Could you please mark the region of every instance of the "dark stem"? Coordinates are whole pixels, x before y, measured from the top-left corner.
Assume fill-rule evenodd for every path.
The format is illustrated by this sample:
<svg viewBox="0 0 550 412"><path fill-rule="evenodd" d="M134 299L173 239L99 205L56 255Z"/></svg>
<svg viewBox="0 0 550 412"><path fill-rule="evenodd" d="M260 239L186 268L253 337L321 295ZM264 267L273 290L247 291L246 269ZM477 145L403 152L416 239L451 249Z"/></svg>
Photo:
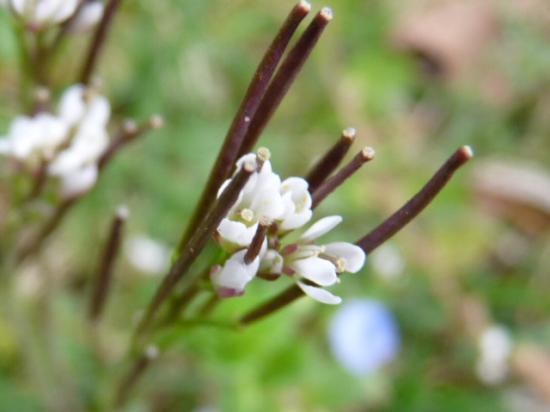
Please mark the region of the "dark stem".
<svg viewBox="0 0 550 412"><path fill-rule="evenodd" d="M49 236L60 224L70 209L80 197L73 197L64 200L59 204L52 215L41 228L36 236L25 246L20 250L16 257L16 262L20 263L27 258L37 253L41 248L44 242Z"/></svg>
<svg viewBox="0 0 550 412"><path fill-rule="evenodd" d="M245 254L244 258L244 262L248 265L252 263L260 253L263 244L266 238L267 233L269 228L271 224L271 221L261 220L258 226L255 234Z"/></svg>
<svg viewBox="0 0 550 412"><path fill-rule="evenodd" d="M366 147L353 158L347 165L343 167L333 176L323 182L312 194L312 209L316 208L323 200L341 185L367 162L374 158L374 151L371 147Z"/></svg>
<svg viewBox="0 0 550 412"><path fill-rule="evenodd" d="M352 128L348 128L342 131L341 137L313 167L305 178L309 185L309 190L311 194L333 173L340 164L351 147L356 138L356 131Z"/></svg>
<svg viewBox="0 0 550 412"><path fill-rule="evenodd" d="M149 131L155 129L162 127L163 121L160 116L152 116L148 122L138 126L132 121L125 122L121 129L113 139L98 161L98 168L100 171L105 168L119 151Z"/></svg>
<svg viewBox="0 0 550 412"><path fill-rule="evenodd" d="M443 165L420 191L400 209L371 232L356 242L366 253L370 253L405 226L425 208L443 188L458 169L473 157L471 147L465 146L458 149ZM293 285L258 307L250 311L239 320L240 324L247 325L271 315L301 297L303 293L299 287Z"/></svg>
<svg viewBox="0 0 550 412"><path fill-rule="evenodd" d="M138 382L151 364L159 355L157 347L149 346L144 352L136 361L123 379L118 387L115 399L115 405L117 409L122 407L126 403L133 388Z"/></svg>
<svg viewBox="0 0 550 412"><path fill-rule="evenodd" d="M96 66L101 52L103 48L114 17L121 4L122 0L109 0L105 7L104 13L95 31L87 52L85 60L80 74L79 81L82 84L89 85L91 78Z"/></svg>
<svg viewBox="0 0 550 412"><path fill-rule="evenodd" d="M41 195L46 185L47 177L48 161L43 159L40 164L34 178L34 183L31 191L27 197L26 201L31 201L35 199Z"/></svg>
<svg viewBox="0 0 550 412"><path fill-rule="evenodd" d="M292 285L268 301L256 308L250 311L239 320L239 324L244 326L266 317L274 313L280 309L288 305L303 295L303 293L300 288L295 285Z"/></svg>
<svg viewBox="0 0 550 412"><path fill-rule="evenodd" d="M128 216L128 210L124 207L120 207L112 221L108 239L103 250L96 279L95 277L90 299L88 314L89 319L94 322L98 322L103 312L112 281L114 265L119 252L122 241L123 228Z"/></svg>
<svg viewBox="0 0 550 412"><path fill-rule="evenodd" d="M49 51L49 55L52 56L53 54L60 46L71 28L72 25L76 20L81 12L87 1L88 0L80 0L78 5L73 15L62 24L50 46Z"/></svg>
<svg viewBox="0 0 550 412"><path fill-rule="evenodd" d="M458 149L443 165L421 190L414 196L401 208L364 237L355 242L359 246L368 254L394 235L405 226L430 204L435 197L443 188L457 170L469 160L473 155L471 147L465 146Z"/></svg>
<svg viewBox="0 0 550 412"><path fill-rule="evenodd" d="M180 295L175 298L171 304L170 308L162 324L165 325L169 324L177 319L180 314L190 305L194 298L198 295L199 287L195 284L184 290Z"/></svg>
<svg viewBox="0 0 550 412"><path fill-rule="evenodd" d="M250 124L238 153L238 158L252 150L264 129L303 67L304 64L310 55L327 25L332 19L332 13L330 9L324 7L315 17L295 45L289 52L275 75L266 92Z"/></svg>
<svg viewBox="0 0 550 412"><path fill-rule="evenodd" d="M199 201L196 206L185 232L179 243L178 251L182 251L186 243L207 212L214 200L218 189L231 172L237 159L240 147L247 131L251 120L255 114L278 64L292 37L298 26L311 9L308 3L301 2L293 8L276 36L267 50L257 69L245 95L228 131L215 163L210 174L208 181Z"/></svg>
<svg viewBox="0 0 550 412"><path fill-rule="evenodd" d="M203 224L197 228L179 257L163 280L156 292L147 309L136 330L136 337L141 334L149 327L161 305L169 296L178 282L188 270L194 262L205 246L209 238L213 235L219 224L237 200L239 194L251 175L256 171L256 163L245 163L241 169L233 178L230 183L217 200L214 206L205 218Z"/></svg>

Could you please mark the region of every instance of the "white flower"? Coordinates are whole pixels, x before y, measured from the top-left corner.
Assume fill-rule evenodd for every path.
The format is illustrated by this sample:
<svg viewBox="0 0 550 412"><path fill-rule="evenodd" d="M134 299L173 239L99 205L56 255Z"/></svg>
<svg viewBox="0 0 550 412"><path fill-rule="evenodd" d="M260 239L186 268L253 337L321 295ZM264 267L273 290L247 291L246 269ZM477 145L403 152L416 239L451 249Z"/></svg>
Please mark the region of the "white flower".
<svg viewBox="0 0 550 412"><path fill-rule="evenodd" d="M65 122L50 114L45 113L41 113L33 117L22 116L15 118L10 127L9 134L0 140L0 153L11 156L22 161L32 162L37 159L43 157L47 158L51 157L59 145L66 139L69 130Z"/></svg>
<svg viewBox="0 0 550 412"><path fill-rule="evenodd" d="M264 218L275 220L283 214L284 206L280 191L281 182L279 176L273 173L269 160L265 160L260 170L252 174L241 192L237 201L220 224L217 232L220 237L220 242L227 250L232 251L249 245L256 231L260 219ZM237 163L237 172L244 163L257 160L255 154L249 154L242 157ZM219 197L231 180L227 180L217 193Z"/></svg>
<svg viewBox="0 0 550 412"><path fill-rule="evenodd" d="M15 13L25 20L25 22L35 29L41 29L50 25L59 23L69 18L75 11L78 5L78 0L10 0L11 7Z"/></svg>
<svg viewBox="0 0 550 412"><path fill-rule="evenodd" d="M252 175L241 192L238 199L218 228L219 241L230 252L249 245L256 231L258 222L262 218L266 218L274 222L280 233L285 233L303 226L311 219L312 214L311 207L312 203L311 196L308 190L308 184L303 178L291 177L282 182L279 176L273 172L269 158L269 152L265 149L259 149L263 150L262 157L263 164L260 170ZM240 158L237 163L237 172L246 161L258 162L257 155L251 153ZM231 180L227 180L218 191L218 196L224 191Z"/></svg>
<svg viewBox="0 0 550 412"><path fill-rule="evenodd" d="M60 191L63 198L69 198L77 196L86 192L93 187L97 180L98 172L97 166L94 163L75 170L70 173L61 176L61 187Z"/></svg>
<svg viewBox="0 0 550 412"><path fill-rule="evenodd" d="M260 257L256 257L249 265L243 260L246 254L246 250L241 250L232 255L222 266L215 266L210 273L211 279L220 297L232 297L242 295L247 284L256 276L259 267Z"/></svg>
<svg viewBox="0 0 550 412"><path fill-rule="evenodd" d="M103 15L104 11L104 5L102 1L89 1L88 3L87 1L71 24L69 29L70 33L75 34L79 34L84 33L90 30L99 22Z"/></svg>
<svg viewBox="0 0 550 412"><path fill-rule="evenodd" d="M106 128L110 114L110 105L107 99L79 85L75 85L68 89L62 97L59 107L59 116L72 129L72 139L69 146L61 152L57 156L49 166L48 173L61 179L61 195L66 198L81 194L89 190L95 183L97 179L97 161L109 144L109 138Z"/></svg>
<svg viewBox="0 0 550 412"><path fill-rule="evenodd" d="M312 209L311 211L312 201L311 196L308 190L308 183L304 179L296 177L291 177L282 182L280 190L285 208L283 215L279 218L279 222L278 226L280 231L284 232L302 227L305 224L311 219L312 215Z"/></svg>
<svg viewBox="0 0 550 412"><path fill-rule="evenodd" d="M280 254L274 250L269 250L263 255L260 269L260 273L271 274L283 273L292 277L305 294L322 303L329 304L339 304L342 299L323 289L339 282L339 273L345 272L356 273L363 267L365 260L365 254L362 249L355 245L344 242L336 242L325 245L316 245L311 243L332 229L342 221L341 216L330 216L319 220L310 227L296 242L284 247Z"/></svg>
<svg viewBox="0 0 550 412"><path fill-rule="evenodd" d="M89 128L95 129L100 128L105 128L109 120L111 110L109 101L107 99L91 89L88 89L81 85L74 85L67 89L62 96L58 107L59 116L72 127Z"/></svg>

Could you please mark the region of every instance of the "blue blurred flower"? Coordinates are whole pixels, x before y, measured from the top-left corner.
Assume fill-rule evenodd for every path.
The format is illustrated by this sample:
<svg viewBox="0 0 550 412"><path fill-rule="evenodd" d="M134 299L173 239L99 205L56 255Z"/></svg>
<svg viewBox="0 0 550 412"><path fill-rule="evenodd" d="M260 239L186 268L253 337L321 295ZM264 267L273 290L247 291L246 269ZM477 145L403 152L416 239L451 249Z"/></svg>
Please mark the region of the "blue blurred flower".
<svg viewBox="0 0 550 412"><path fill-rule="evenodd" d="M351 373L358 376L366 376L372 374L395 358L400 348L400 338L398 328L392 313L380 302L367 299L349 301L343 305L333 318L330 325L329 334L330 345L333 353L338 362Z"/></svg>

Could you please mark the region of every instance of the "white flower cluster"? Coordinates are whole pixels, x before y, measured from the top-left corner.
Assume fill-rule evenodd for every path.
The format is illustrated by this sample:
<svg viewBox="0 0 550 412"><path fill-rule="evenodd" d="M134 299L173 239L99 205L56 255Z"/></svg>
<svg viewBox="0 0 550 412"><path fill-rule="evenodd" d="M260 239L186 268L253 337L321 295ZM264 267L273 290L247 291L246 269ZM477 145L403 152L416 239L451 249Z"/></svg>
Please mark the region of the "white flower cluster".
<svg viewBox="0 0 550 412"><path fill-rule="evenodd" d="M97 161L109 144L107 125L110 115L110 104L106 98L80 85L69 87L61 98L57 114L53 114L42 112L32 117L20 116L13 121L8 134L0 139L0 153L14 158L32 168L36 168L41 162L47 162L48 166L47 171L48 175L59 178L61 185L61 195L66 198L78 195L88 190L95 184L98 173Z"/></svg>
<svg viewBox="0 0 550 412"><path fill-rule="evenodd" d="M246 154L237 163L237 171L246 162L255 161L260 165L259 170L253 174L240 194L238 200L217 228L217 239L223 249L231 254L223 265L215 266L211 272L211 278L220 297L228 297L242 295L247 284L257 276L270 279L276 279L282 275L292 278L305 293L317 301L328 304L338 304L342 300L323 288L339 283L339 274L345 272L355 273L361 269L365 261L365 255L361 248L347 242L338 242L321 245L315 244L316 240L331 230L343 220L340 216L325 217L316 222L295 241L287 241L287 236L290 232L301 228L312 219L312 201L307 182L303 178L291 177L283 181L273 172L269 158L269 152L265 149L260 149L258 154ZM246 251L253 241L259 225L269 225L268 233L262 244L259 254L249 263L245 262ZM229 183L228 179L221 188L218 197Z"/></svg>
<svg viewBox="0 0 550 412"><path fill-rule="evenodd" d="M77 9L79 2L78 0L2 0L0 4L8 7L20 18L24 21L26 25L34 30L41 30L62 22L68 19L74 14ZM79 33L87 31L95 25L101 19L104 9L103 1L86 1L77 17L72 23L69 29L71 33Z"/></svg>

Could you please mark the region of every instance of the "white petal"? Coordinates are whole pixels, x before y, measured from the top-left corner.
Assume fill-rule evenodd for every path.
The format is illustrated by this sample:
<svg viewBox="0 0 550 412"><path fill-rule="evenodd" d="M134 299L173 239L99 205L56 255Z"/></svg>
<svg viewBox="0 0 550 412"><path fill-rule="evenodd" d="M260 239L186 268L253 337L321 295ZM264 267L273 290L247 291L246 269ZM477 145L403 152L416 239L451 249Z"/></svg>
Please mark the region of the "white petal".
<svg viewBox="0 0 550 412"><path fill-rule="evenodd" d="M111 110L109 101L105 97L95 94L90 100L87 104L87 110L83 117L81 121L81 127L101 128L105 128L108 122L110 115Z"/></svg>
<svg viewBox="0 0 550 412"><path fill-rule="evenodd" d="M244 291L245 286L255 277L259 267L259 256L251 263L247 265L243 260L247 250L242 250L232 255L225 263L221 269L211 273L211 279L217 289L226 289L234 291L238 293Z"/></svg>
<svg viewBox="0 0 550 412"><path fill-rule="evenodd" d="M329 286L338 282L338 277L334 265L327 260L316 257L311 257L306 259L299 259L290 263L291 268L295 270L297 274L304 278L312 281L321 286Z"/></svg>
<svg viewBox="0 0 550 412"><path fill-rule="evenodd" d="M86 32L95 26L99 21L103 15L104 9L104 4L100 1L93 1L85 4L80 12L72 24L71 23L70 32L74 34L78 34Z"/></svg>
<svg viewBox="0 0 550 412"><path fill-rule="evenodd" d="M81 85L74 85L67 89L63 94L60 101L58 110L60 117L70 124L72 126L76 125L81 119L83 117L86 110L86 105L84 99L84 87Z"/></svg>
<svg viewBox="0 0 550 412"><path fill-rule="evenodd" d="M282 182L281 187L281 191L285 205L285 211L281 219L279 226L282 231L286 231L296 229L302 226L310 220L312 215L311 207L312 203L311 196L307 189L308 189L308 183L304 179L296 177L291 177Z"/></svg>
<svg viewBox="0 0 550 412"><path fill-rule="evenodd" d="M336 305L341 303L342 299L326 290L321 288L307 285L301 282L297 282L298 285L302 290L305 294L317 301L325 304Z"/></svg>
<svg viewBox="0 0 550 412"><path fill-rule="evenodd" d="M278 188L273 190L269 187L265 188L258 188L256 193L252 197L252 201L249 206L250 209L254 211L256 216L260 217L260 216L268 218L272 220L279 218L284 211L284 205L281 197L279 193Z"/></svg>
<svg viewBox="0 0 550 412"><path fill-rule="evenodd" d="M16 13L22 16L25 12L26 7L29 5L29 0L10 0L10 2L11 6Z"/></svg>
<svg viewBox="0 0 550 412"><path fill-rule="evenodd" d="M224 241L230 244L239 247L244 247L248 246L251 242L255 234L257 225L255 225L248 227L243 223L224 218L221 222L217 229L218 233L222 239Z"/></svg>
<svg viewBox="0 0 550 412"><path fill-rule="evenodd" d="M62 177L61 186L61 193L62 197L67 198L82 194L90 189L96 183L98 172L96 165L91 165Z"/></svg>
<svg viewBox="0 0 550 412"><path fill-rule="evenodd" d="M58 0L57 3L58 3L57 7L51 17L51 22L58 23L63 21L70 17L76 10L79 0Z"/></svg>
<svg viewBox="0 0 550 412"><path fill-rule="evenodd" d="M345 262L345 272L355 273L362 269L363 265L364 265L366 256L363 250L359 247L350 243L344 242L336 242L325 245L325 250L327 254L344 260Z"/></svg>
<svg viewBox="0 0 550 412"><path fill-rule="evenodd" d="M290 216L285 217L279 225L279 229L282 231L287 231L297 229L303 226L310 221L313 214L312 210L306 210L300 213L296 213Z"/></svg>
<svg viewBox="0 0 550 412"><path fill-rule="evenodd" d="M314 240L322 236L330 231L335 227L342 222L342 217L337 215L322 218L316 222L300 237L300 240L307 242Z"/></svg>

